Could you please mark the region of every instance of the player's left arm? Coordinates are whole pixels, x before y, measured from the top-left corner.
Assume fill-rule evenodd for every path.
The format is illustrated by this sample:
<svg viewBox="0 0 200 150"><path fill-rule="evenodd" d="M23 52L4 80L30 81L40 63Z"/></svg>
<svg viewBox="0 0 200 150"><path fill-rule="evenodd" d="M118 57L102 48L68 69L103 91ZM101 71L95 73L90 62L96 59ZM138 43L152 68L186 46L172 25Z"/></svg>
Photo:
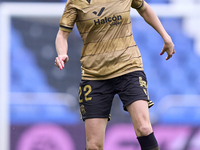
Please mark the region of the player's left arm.
<svg viewBox="0 0 200 150"><path fill-rule="evenodd" d="M168 56L167 55L166 60L170 59L175 52L174 47L173 41L164 28L159 19L155 13L149 5L144 1L143 2L143 6L138 9L136 9L138 12L150 26L151 26L160 34L164 41L164 45L162 50L160 54L161 55L165 53L166 51Z"/></svg>

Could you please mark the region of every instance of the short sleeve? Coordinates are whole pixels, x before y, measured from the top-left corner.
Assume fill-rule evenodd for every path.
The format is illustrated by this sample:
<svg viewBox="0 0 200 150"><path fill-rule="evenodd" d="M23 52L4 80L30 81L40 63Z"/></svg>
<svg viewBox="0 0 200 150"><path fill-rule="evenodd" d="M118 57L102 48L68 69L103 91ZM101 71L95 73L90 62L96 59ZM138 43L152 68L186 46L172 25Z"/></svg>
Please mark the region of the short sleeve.
<svg viewBox="0 0 200 150"><path fill-rule="evenodd" d="M143 5L144 4L144 0L132 0L132 2L131 7L136 9L140 9Z"/></svg>
<svg viewBox="0 0 200 150"><path fill-rule="evenodd" d="M73 0L68 0L65 6L65 9L63 14L60 20L60 27L59 29L64 31L71 32L74 26L77 16L77 11L75 7L74 8Z"/></svg>

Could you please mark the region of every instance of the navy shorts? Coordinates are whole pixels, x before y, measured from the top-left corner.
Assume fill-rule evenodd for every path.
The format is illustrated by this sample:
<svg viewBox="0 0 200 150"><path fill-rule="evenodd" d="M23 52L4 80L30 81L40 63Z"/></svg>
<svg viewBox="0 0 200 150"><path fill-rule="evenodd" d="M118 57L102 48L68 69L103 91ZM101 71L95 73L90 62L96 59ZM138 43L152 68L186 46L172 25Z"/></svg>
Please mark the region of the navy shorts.
<svg viewBox="0 0 200 150"><path fill-rule="evenodd" d="M84 120L90 118L108 118L109 121L110 119L110 114L112 102L115 94L118 94L123 104L124 110L126 110L127 112L126 106L127 106L135 101L140 100L144 100L148 101L149 107L153 106L153 102L149 99L147 87L147 82L145 73L142 71L136 71L118 77L106 80L81 80L79 88L79 101L81 117Z"/></svg>

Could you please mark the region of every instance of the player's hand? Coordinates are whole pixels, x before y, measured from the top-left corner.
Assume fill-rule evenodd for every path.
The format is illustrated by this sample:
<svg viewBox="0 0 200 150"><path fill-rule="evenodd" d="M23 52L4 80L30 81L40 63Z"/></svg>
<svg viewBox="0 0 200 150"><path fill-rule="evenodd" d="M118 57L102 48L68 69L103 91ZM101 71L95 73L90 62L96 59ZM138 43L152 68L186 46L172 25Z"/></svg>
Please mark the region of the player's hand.
<svg viewBox="0 0 200 150"><path fill-rule="evenodd" d="M174 45L172 41L173 40L168 40L170 41L165 42L162 50L160 54L161 55L163 55L166 51L167 55L166 60L170 59L175 52Z"/></svg>
<svg viewBox="0 0 200 150"><path fill-rule="evenodd" d="M59 70L62 70L63 69L65 64L69 59L68 55L57 55L59 56L55 58L55 66L56 66L61 69Z"/></svg>

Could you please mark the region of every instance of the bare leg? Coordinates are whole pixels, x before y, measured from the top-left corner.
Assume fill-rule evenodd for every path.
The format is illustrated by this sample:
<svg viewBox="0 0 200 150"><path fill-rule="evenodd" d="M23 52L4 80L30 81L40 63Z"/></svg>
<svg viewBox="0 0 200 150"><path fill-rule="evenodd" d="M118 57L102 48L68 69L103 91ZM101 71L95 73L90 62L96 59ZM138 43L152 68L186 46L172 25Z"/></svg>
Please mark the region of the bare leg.
<svg viewBox="0 0 200 150"><path fill-rule="evenodd" d="M107 118L95 118L91 119L86 119L85 122L86 138L86 148L87 146L86 150L103 150L105 135L105 131L107 124Z"/></svg>
<svg viewBox="0 0 200 150"><path fill-rule="evenodd" d="M150 121L149 114L148 105L147 101L143 100L139 100L134 102L128 106L127 105L127 109L131 117L135 131L136 134L142 150L159 150L159 149L156 138L155 138L152 127Z"/></svg>
<svg viewBox="0 0 200 150"><path fill-rule="evenodd" d="M153 132L152 127L150 121L149 114L148 105L147 101L143 100L138 100L127 106L127 109L131 117L135 131L135 132L138 138L140 136L144 136L148 135Z"/></svg>

